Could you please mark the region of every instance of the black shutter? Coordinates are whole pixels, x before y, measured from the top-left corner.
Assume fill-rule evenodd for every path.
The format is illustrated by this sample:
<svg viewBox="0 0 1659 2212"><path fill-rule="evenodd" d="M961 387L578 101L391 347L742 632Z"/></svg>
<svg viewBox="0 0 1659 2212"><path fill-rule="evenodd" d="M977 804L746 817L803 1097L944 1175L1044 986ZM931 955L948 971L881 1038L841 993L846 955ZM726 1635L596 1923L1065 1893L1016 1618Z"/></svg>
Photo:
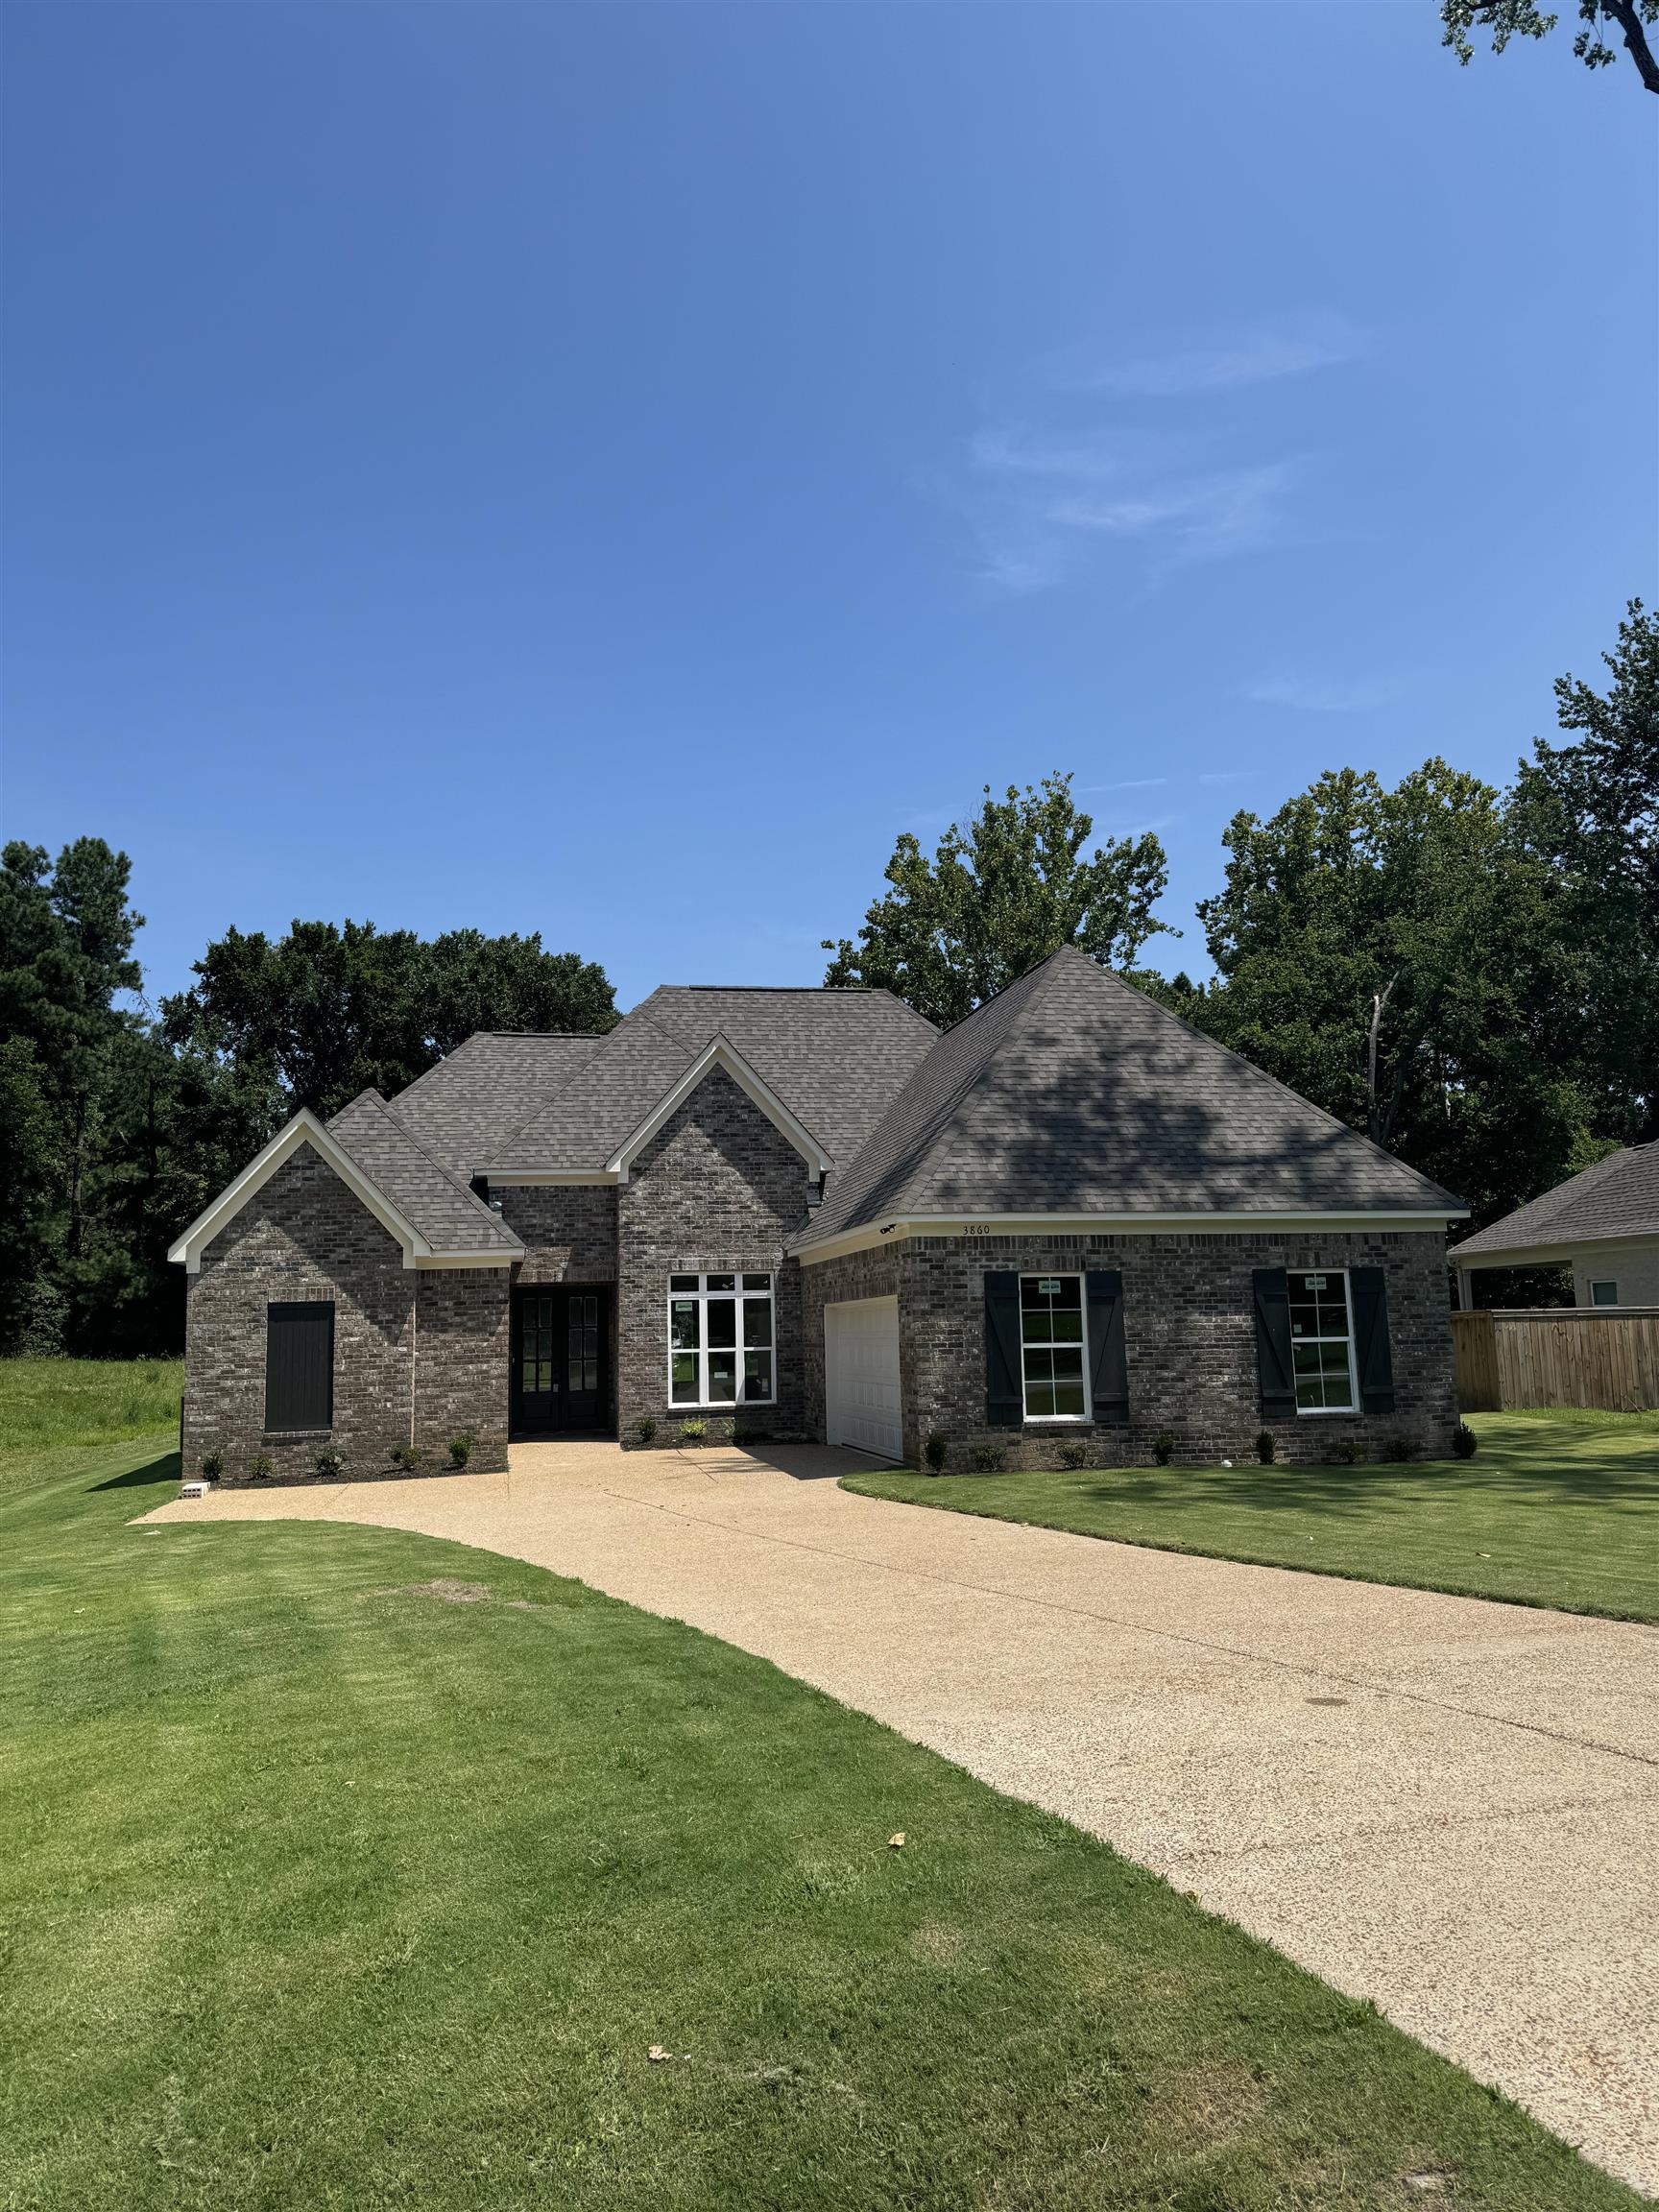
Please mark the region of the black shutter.
<svg viewBox="0 0 1659 2212"><path fill-rule="evenodd" d="M988 1272L984 1278L985 1337L987 1383L987 1422L992 1427L1021 1428L1024 1419L1021 1361L1020 1278L1012 1272Z"/></svg>
<svg viewBox="0 0 1659 2212"><path fill-rule="evenodd" d="M1091 1374L1091 1400L1094 1421L1103 1424L1123 1424L1129 1419L1129 1397L1121 1272L1115 1270L1089 1271L1086 1280L1088 1317L1087 1330Z"/></svg>
<svg viewBox="0 0 1659 2212"><path fill-rule="evenodd" d="M325 1431L332 1427L333 1301L300 1303L272 1303L268 1309L265 1427L267 1431Z"/></svg>
<svg viewBox="0 0 1659 2212"><path fill-rule="evenodd" d="M1283 1267L1253 1270L1253 1288L1262 1414L1267 1419L1288 1419L1296 1417L1296 1401L1288 1307L1287 1273Z"/></svg>
<svg viewBox="0 0 1659 2212"><path fill-rule="evenodd" d="M1350 1269L1349 1282L1360 1410L1367 1415L1387 1415L1395 1410L1384 1270L1377 1265Z"/></svg>

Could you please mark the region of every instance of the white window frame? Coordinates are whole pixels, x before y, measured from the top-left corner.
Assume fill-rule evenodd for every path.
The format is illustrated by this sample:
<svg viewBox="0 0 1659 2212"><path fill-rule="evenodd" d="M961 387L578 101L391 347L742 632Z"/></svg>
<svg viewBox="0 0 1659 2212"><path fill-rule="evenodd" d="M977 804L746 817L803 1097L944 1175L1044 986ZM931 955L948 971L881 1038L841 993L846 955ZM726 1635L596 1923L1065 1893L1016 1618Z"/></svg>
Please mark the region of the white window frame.
<svg viewBox="0 0 1659 2212"><path fill-rule="evenodd" d="M1022 1421L1037 1426L1082 1426L1093 1422L1089 1346L1089 1328L1087 1280L1079 1271L1058 1268L1022 1271L1019 1276L1020 1355ZM1080 1353L1084 1408L1080 1414L1031 1413L1026 1399L1024 1311L1022 1290L1024 1281L1073 1281L1078 1285L1081 1334L1077 1349ZM1053 1350L1052 1340L1047 1344L1032 1346L1037 1350Z"/></svg>
<svg viewBox="0 0 1659 2212"><path fill-rule="evenodd" d="M672 1413L741 1410L744 1407L774 1406L778 1401L778 1322L775 1271L733 1268L697 1271L689 1269L670 1271L665 1312L667 1324L666 1402ZM709 1397L708 1305L710 1298L735 1303L734 1345L737 1396L727 1401ZM771 1393L764 1398L746 1395L744 1351L762 1348L744 1346L743 1306L764 1300L771 1311ZM674 1398L674 1360L686 1351L674 1345L674 1306L693 1299L698 1307L698 1399L691 1401ZM695 1275L697 1290L674 1289L675 1280ZM766 1289L744 1288L745 1279L765 1274ZM730 1277L733 1288L709 1289L711 1276Z"/></svg>
<svg viewBox="0 0 1659 2212"><path fill-rule="evenodd" d="M1297 1343L1334 1343L1340 1340L1334 1337L1300 1337L1290 1334L1292 1392L1297 1396L1296 1412L1298 1418L1353 1418L1360 1413L1357 1360L1357 1347L1350 1273L1347 1268L1303 1266L1286 1269L1287 1298L1286 1324L1288 1329L1288 1285L1292 1278L1317 1275L1341 1279L1347 1330L1346 1339L1350 1403L1344 1407L1305 1407L1300 1404L1294 1361L1294 1349Z"/></svg>
<svg viewBox="0 0 1659 2212"><path fill-rule="evenodd" d="M1591 1308L1606 1310L1617 1308L1619 1304L1619 1286L1617 1279L1600 1278L1588 1281ZM1613 1296L1605 1299L1598 1297L1597 1292L1603 1289L1610 1290Z"/></svg>

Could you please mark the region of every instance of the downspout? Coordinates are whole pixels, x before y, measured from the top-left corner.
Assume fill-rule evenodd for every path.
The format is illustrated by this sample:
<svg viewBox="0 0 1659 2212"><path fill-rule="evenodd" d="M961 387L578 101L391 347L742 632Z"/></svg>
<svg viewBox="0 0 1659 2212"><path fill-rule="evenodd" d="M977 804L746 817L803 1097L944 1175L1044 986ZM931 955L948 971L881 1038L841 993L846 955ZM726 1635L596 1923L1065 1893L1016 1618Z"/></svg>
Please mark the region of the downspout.
<svg viewBox="0 0 1659 2212"><path fill-rule="evenodd" d="M411 1353L410 1365L411 1373L409 1413L409 1443L412 1450L416 1443L418 1314L419 1276L418 1271L412 1287L411 1310Z"/></svg>

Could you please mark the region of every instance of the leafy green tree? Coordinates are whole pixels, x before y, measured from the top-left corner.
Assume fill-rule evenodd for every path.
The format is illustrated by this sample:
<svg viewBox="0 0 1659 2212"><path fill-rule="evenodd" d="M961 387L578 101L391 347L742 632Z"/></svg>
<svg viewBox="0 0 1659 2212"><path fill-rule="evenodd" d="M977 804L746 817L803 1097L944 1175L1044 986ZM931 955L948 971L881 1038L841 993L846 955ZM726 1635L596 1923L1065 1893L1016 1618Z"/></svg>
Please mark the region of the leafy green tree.
<svg viewBox="0 0 1659 2212"><path fill-rule="evenodd" d="M1659 93L1659 60L1654 54L1647 28L1659 23L1659 0L1577 0L1576 14L1581 26L1574 41L1574 53L1592 69L1610 65L1616 57L1606 35L1612 26L1623 42L1644 86L1651 93ZM1490 32L1493 53L1502 53L1512 37L1543 38L1557 25L1558 15L1541 11L1531 0L1441 0L1442 43L1454 51L1463 65L1472 60L1475 49L1471 34L1478 28Z"/></svg>
<svg viewBox="0 0 1659 2212"><path fill-rule="evenodd" d="M454 931L427 943L410 931L380 932L372 924L296 921L278 941L231 929L195 964L196 984L162 1004L166 1038L246 1068L271 1068L290 1101L327 1116L369 1086L393 1095L478 1028L603 1032L616 1022L613 988L601 968L571 953L545 952L539 936L488 939L475 930Z"/></svg>
<svg viewBox="0 0 1659 2212"><path fill-rule="evenodd" d="M1031 787L1011 786L997 800L988 785L978 816L946 830L929 861L911 833L901 834L884 873L891 890L871 903L856 940L822 941L833 956L824 978L830 986L886 987L941 1027L957 1022L1059 947L1074 944L1101 963L1131 967L1144 943L1166 927L1152 912L1166 884L1166 858L1155 834L1108 841L1087 853L1094 821L1074 805L1070 776L1055 773Z"/></svg>
<svg viewBox="0 0 1659 2212"><path fill-rule="evenodd" d="M31 1310L33 1286L41 1278L50 1245L54 1200L61 1180L58 1125L46 1098L33 1044L24 1036L9 1036L0 1041L0 1155L6 1166L0 1176L0 1347L22 1337Z"/></svg>
<svg viewBox="0 0 1659 2212"><path fill-rule="evenodd" d="M1572 1018L1584 987L1584 956L1562 926L1558 885L1551 868L1514 833L1499 792L1434 758L1388 790L1373 773L1331 772L1264 821L1241 811L1228 828L1225 887L1198 908L1218 977L1206 988L1170 994L1190 1018L1332 1113L1464 1197L1480 1222L1558 1181L1588 1130L1590 1108L1571 1044Z"/></svg>
<svg viewBox="0 0 1659 2212"><path fill-rule="evenodd" d="M1659 618L1635 598L1628 604L1614 651L1602 657L1612 678L1603 695L1583 681L1563 675L1554 685L1559 727L1576 740L1557 746L1540 738L1531 760L1521 763L1514 803L1514 823L1528 846L1555 871L1567 925L1583 950L1584 991L1577 1012L1578 1046L1586 1084L1596 1098L1598 1132L1624 1142L1659 1135Z"/></svg>

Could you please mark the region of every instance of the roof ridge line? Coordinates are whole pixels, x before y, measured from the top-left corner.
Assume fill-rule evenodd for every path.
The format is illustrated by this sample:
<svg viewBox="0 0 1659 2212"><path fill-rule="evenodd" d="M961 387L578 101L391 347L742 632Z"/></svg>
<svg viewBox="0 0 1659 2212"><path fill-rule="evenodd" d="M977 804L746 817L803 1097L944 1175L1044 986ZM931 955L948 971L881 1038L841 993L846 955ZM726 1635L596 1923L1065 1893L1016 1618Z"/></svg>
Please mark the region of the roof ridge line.
<svg viewBox="0 0 1659 2212"><path fill-rule="evenodd" d="M1033 1012L1044 1001L1060 971L1059 953L1070 948L1060 947L1003 988L1009 991L1046 966L1050 972L1033 988L1025 1004L1018 1010L1007 1031L992 1047L955 1101L944 1136L955 1126L955 1141L941 1156L937 1166L943 1170L962 1137L959 1118L971 1096L979 1087L1005 1047L1019 1034ZM996 1002L995 998L985 1001L975 1014ZM924 1156L925 1161L932 1158L932 1145Z"/></svg>
<svg viewBox="0 0 1659 2212"><path fill-rule="evenodd" d="M512 1158L510 1148L541 1116L556 1099L574 1087L577 1080L588 1072L607 1044L631 1023L639 1022L651 1028L654 1034L676 1050L686 1053L687 1060L695 1056L676 1038L642 1011L656 991L623 1016L612 1029L598 1034L595 1040L596 1049L563 1082L543 1093L531 1112L492 1148L493 1158ZM679 1080L680 1070L673 1080Z"/></svg>

